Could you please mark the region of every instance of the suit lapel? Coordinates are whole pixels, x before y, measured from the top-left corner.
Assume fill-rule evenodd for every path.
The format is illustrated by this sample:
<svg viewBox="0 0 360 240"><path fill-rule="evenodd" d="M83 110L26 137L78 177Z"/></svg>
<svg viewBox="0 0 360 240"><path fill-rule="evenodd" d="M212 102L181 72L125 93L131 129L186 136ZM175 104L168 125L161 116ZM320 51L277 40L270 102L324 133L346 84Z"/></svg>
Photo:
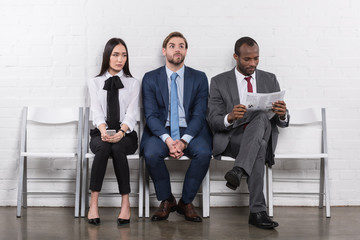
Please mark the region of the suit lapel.
<svg viewBox="0 0 360 240"><path fill-rule="evenodd" d="M167 112L168 112L169 102L169 93L167 77L166 73L165 66L164 67L160 69L158 78L158 82L164 103L165 103L166 111Z"/></svg>
<svg viewBox="0 0 360 240"><path fill-rule="evenodd" d="M241 104L240 103L239 92L236 79L235 72L235 67L234 69L228 72L228 78L227 80L228 84L228 88L232 99L232 103L235 105Z"/></svg>
<svg viewBox="0 0 360 240"><path fill-rule="evenodd" d="M184 75L184 87L183 100L183 104L185 112L185 116L188 116L188 111L192 94L193 89L194 81L192 74L192 73L189 68L185 66Z"/></svg>
<svg viewBox="0 0 360 240"><path fill-rule="evenodd" d="M260 71L256 70L256 85L257 93L267 93L268 91L262 75Z"/></svg>

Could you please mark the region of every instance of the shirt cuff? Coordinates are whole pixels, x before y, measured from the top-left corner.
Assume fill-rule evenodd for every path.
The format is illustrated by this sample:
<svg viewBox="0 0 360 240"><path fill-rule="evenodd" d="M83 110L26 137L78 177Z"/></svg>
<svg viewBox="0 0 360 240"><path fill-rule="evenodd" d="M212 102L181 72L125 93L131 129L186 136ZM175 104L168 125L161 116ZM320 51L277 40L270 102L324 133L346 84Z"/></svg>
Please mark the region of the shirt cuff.
<svg viewBox="0 0 360 240"><path fill-rule="evenodd" d="M161 135L160 137L165 144L166 139L169 137L170 137L170 135L165 133L166 134Z"/></svg>
<svg viewBox="0 0 360 240"><path fill-rule="evenodd" d="M189 145L190 142L193 138L193 136L186 134L182 136L181 139L185 140Z"/></svg>
<svg viewBox="0 0 360 240"><path fill-rule="evenodd" d="M229 123L227 119L227 118L229 114L227 114L224 118L224 125L225 127L229 127L229 126L233 125L233 123Z"/></svg>
<svg viewBox="0 0 360 240"><path fill-rule="evenodd" d="M93 124L97 129L101 124L105 124L106 130L108 127L108 126L106 122L101 122L97 123L93 122Z"/></svg>
<svg viewBox="0 0 360 240"><path fill-rule="evenodd" d="M126 132L127 134L132 132L133 130L133 128L129 126L131 125L127 124L129 123L123 122L122 123L120 126L120 129L122 125L125 124L128 126L128 130Z"/></svg>
<svg viewBox="0 0 360 240"><path fill-rule="evenodd" d="M285 119L283 120L279 117L280 122L287 122L288 120L287 114L288 116L287 112L285 115Z"/></svg>

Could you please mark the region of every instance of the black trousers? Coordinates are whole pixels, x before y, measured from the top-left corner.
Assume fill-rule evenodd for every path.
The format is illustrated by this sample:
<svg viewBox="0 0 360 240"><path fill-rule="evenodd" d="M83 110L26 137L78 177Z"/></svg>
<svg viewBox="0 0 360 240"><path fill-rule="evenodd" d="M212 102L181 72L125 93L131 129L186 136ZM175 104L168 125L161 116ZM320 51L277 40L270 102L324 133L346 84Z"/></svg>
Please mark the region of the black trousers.
<svg viewBox="0 0 360 240"><path fill-rule="evenodd" d="M128 134L117 143L102 142L100 135L96 135L91 137L90 146L91 151L95 154L95 157L92 166L90 184L90 190L100 192L101 190L105 174L109 157L111 156L113 160L113 164L115 173L117 180L120 194L127 194L131 192L130 185L129 167L128 164L127 155L135 153L135 152L138 147L138 142L137 133L134 131Z"/></svg>

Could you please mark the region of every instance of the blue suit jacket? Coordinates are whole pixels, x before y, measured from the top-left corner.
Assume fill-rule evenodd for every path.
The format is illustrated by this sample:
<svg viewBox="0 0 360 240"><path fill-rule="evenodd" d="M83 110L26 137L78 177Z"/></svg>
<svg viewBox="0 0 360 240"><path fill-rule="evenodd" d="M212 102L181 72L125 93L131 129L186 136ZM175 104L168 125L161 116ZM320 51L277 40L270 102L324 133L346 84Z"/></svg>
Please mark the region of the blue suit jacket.
<svg viewBox="0 0 360 240"><path fill-rule="evenodd" d="M142 94L144 113L146 121L146 124L142 138L140 148L142 153L144 144L149 138L149 137L154 135L160 137L162 134L169 133L165 128L166 121L168 116L169 108L169 94L167 78L165 67L164 66L144 74L142 82ZM205 73L185 66L184 77L184 90L183 103L187 125L187 127L184 133L194 137L202 135L211 147L212 141L211 133L206 121L207 104L208 98L208 81Z"/></svg>

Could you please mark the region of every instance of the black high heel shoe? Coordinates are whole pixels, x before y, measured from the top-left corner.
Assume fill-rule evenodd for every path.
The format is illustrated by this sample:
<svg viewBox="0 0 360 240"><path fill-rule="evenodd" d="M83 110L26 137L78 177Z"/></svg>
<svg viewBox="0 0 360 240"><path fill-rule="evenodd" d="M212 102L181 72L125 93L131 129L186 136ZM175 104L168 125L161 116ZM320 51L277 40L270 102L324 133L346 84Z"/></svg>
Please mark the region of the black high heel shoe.
<svg viewBox="0 0 360 240"><path fill-rule="evenodd" d="M93 219L88 219L88 222L89 224L98 225L100 224L100 218L95 218Z"/></svg>
<svg viewBox="0 0 360 240"><path fill-rule="evenodd" d="M118 218L117 221L118 226L122 226L130 223L130 219L124 219Z"/></svg>

